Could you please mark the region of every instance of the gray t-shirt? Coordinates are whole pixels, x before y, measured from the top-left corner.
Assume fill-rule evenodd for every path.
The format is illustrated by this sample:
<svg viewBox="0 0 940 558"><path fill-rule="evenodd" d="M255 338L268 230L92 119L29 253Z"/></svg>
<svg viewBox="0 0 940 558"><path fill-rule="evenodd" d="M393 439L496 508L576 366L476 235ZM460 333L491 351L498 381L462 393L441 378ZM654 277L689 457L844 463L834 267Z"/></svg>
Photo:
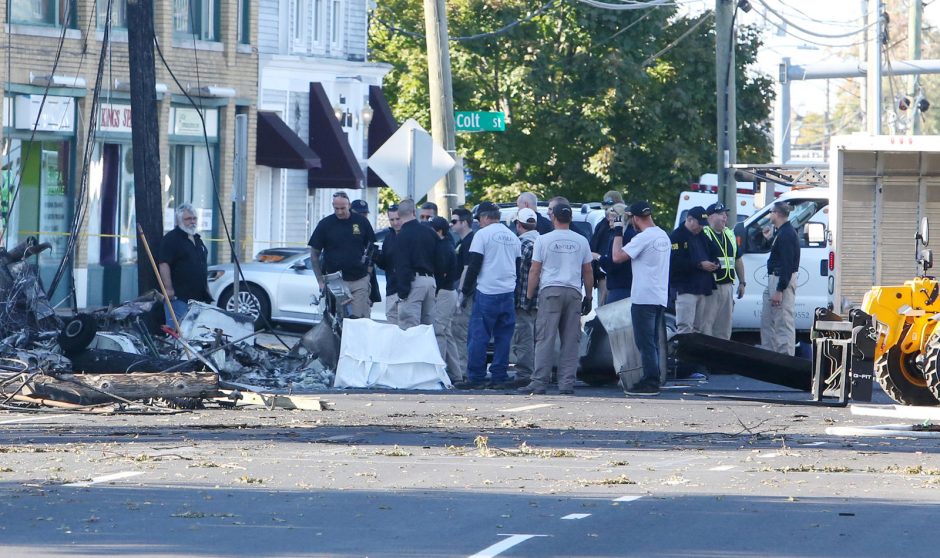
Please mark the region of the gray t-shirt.
<svg viewBox="0 0 940 558"><path fill-rule="evenodd" d="M533 252L533 261L542 262L542 267L539 285L540 289L551 287L568 287L580 291L582 286L582 265L591 262L592 258L588 241L581 235L569 229L557 229L538 237L535 242Z"/></svg>
<svg viewBox="0 0 940 558"><path fill-rule="evenodd" d="M508 228L500 223L493 223L477 231L474 235L469 251L483 254L483 264L477 280L476 289L483 294L492 295L511 293L515 292L516 274L516 260L521 257L521 243L517 236Z"/></svg>

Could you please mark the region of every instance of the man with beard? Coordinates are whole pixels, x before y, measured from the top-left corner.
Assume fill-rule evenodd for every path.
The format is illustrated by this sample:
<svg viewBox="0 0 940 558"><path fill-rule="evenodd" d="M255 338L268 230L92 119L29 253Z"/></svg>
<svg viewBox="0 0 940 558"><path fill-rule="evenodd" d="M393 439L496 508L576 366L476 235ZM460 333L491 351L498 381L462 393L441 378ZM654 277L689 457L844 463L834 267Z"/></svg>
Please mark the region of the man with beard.
<svg viewBox="0 0 940 558"><path fill-rule="evenodd" d="M212 298L208 290L207 249L197 231L198 218L194 207L187 203L179 206L176 210L176 227L165 235L160 245L158 260L158 269L168 298L165 302L166 325L175 326L172 312L178 321L182 319L188 311L190 300L205 302L211 302Z"/></svg>

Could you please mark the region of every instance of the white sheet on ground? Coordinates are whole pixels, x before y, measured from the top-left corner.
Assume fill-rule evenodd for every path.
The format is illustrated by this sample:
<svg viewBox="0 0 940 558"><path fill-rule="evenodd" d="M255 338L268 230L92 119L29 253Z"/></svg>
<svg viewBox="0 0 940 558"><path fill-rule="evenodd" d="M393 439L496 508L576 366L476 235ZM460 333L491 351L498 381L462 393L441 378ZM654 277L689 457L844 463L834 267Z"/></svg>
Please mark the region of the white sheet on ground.
<svg viewBox="0 0 940 558"><path fill-rule="evenodd" d="M378 388L434 390L452 387L445 370L445 364L440 354L432 326L423 324L402 331L397 325L379 323L369 319L344 319L340 353L334 384L338 388Z"/></svg>
<svg viewBox="0 0 940 558"><path fill-rule="evenodd" d="M630 388L641 379L643 374L641 357L634 341L633 328L631 313L632 304L629 298L598 307L596 311L598 317L607 332L612 352L614 368L627 384ZM665 331L661 329L659 339L660 350L661 382L666 382L666 354Z"/></svg>

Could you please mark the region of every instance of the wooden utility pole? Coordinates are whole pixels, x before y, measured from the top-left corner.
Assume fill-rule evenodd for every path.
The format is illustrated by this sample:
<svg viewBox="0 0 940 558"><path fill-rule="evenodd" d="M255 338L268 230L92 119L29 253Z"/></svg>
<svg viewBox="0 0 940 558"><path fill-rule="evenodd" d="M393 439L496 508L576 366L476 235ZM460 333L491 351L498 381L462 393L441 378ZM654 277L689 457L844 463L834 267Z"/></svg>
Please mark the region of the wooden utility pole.
<svg viewBox="0 0 940 558"><path fill-rule="evenodd" d="M136 220L151 247L159 247L163 235L159 135L159 122L157 106L154 47L154 19L153 0L127 0L128 47L131 94L133 165ZM157 281L145 258L141 257L145 252L142 240L138 238L138 290L141 294L157 287Z"/></svg>
<svg viewBox="0 0 940 558"><path fill-rule="evenodd" d="M449 53L449 36L445 0L424 0L426 39L428 54L429 93L432 135L434 142L439 144L452 156L456 159L455 146L455 129L451 67ZM457 167L455 165L434 187L428 197L438 204L440 215L449 216L451 211L465 201L458 199Z"/></svg>

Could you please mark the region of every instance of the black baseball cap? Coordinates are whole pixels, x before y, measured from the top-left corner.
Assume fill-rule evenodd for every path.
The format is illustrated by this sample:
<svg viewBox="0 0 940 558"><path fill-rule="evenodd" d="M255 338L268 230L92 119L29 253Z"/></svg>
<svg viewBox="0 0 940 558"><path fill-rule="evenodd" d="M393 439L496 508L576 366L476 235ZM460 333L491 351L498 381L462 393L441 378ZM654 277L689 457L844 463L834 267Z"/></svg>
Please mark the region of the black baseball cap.
<svg viewBox="0 0 940 558"><path fill-rule="evenodd" d="M430 225L434 231L441 231L445 233L449 232L450 224L446 218L439 216L433 217L430 221Z"/></svg>
<svg viewBox="0 0 940 558"><path fill-rule="evenodd" d="M360 214L369 214L369 208L368 203L364 200L358 199L352 201L350 207L351 211Z"/></svg>
<svg viewBox="0 0 940 558"><path fill-rule="evenodd" d="M652 213L652 209L648 201L638 201L630 205L629 209L629 213L633 216L637 217L650 216Z"/></svg>
<svg viewBox="0 0 940 558"><path fill-rule="evenodd" d="M572 216L572 209L570 205L566 203L561 202L553 206L552 211L556 218L560 218L564 223L564 219L568 219L569 223Z"/></svg>
<svg viewBox="0 0 940 558"><path fill-rule="evenodd" d="M687 216L695 218L699 224L704 226L708 224L706 209L700 206L695 206L688 211Z"/></svg>
<svg viewBox="0 0 940 558"><path fill-rule="evenodd" d="M722 202L717 202L710 205L706 208L706 212L708 216L718 213L728 212L729 208L725 206Z"/></svg>
<svg viewBox="0 0 940 558"><path fill-rule="evenodd" d="M499 206L495 203L488 201L482 201L477 207L473 218L479 219L479 214L487 212L499 212L500 210Z"/></svg>

